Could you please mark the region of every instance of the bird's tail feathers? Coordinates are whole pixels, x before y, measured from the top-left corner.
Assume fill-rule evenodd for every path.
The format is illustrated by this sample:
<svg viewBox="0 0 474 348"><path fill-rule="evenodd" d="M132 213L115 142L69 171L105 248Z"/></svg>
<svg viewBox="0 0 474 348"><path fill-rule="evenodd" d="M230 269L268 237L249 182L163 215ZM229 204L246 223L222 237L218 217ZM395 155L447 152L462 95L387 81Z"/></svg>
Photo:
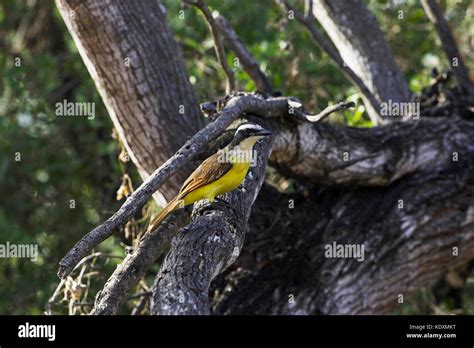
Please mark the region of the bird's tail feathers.
<svg viewBox="0 0 474 348"><path fill-rule="evenodd" d="M174 210L179 207L182 207L184 202L182 199L178 199L178 197L176 197L168 203L149 224L147 232L151 232L156 229L167 216Z"/></svg>

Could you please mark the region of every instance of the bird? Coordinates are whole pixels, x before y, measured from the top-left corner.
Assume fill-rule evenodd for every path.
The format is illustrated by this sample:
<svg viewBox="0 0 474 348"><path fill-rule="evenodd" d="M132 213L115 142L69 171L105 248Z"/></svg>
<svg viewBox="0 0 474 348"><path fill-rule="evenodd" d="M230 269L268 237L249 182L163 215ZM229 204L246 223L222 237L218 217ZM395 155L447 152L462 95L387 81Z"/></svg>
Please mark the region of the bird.
<svg viewBox="0 0 474 348"><path fill-rule="evenodd" d="M250 123L244 123L238 127L231 142L225 147L209 157L201 163L199 167L187 178L176 197L169 201L151 222L146 232L151 232L155 230L168 215L177 208L181 208L198 201L205 199L212 203L216 197L224 194L238 188L246 176L251 165L256 158L253 148L257 141L266 137L271 136L271 132L258 125Z"/></svg>

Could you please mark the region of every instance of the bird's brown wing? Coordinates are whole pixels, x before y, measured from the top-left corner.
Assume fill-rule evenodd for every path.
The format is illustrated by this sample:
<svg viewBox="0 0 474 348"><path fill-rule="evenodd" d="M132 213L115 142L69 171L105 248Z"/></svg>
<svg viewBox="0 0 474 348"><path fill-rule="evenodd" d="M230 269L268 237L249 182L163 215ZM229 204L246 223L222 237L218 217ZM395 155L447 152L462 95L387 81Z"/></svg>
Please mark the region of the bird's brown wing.
<svg viewBox="0 0 474 348"><path fill-rule="evenodd" d="M232 168L232 163L225 161L219 161L220 151L205 160L201 164L188 178L184 183L180 190L179 197L182 199L189 193L199 188L207 185L215 181L221 177L226 173Z"/></svg>

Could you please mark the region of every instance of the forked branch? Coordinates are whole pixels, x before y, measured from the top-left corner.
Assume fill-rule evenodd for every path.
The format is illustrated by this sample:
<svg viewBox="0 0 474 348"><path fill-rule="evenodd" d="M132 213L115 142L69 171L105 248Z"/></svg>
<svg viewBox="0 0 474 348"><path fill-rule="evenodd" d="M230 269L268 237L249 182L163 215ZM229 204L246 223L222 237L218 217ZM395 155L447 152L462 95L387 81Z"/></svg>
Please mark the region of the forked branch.
<svg viewBox="0 0 474 348"><path fill-rule="evenodd" d="M312 37L314 42L322 51L326 52L329 56L337 65L349 81L358 88L367 101L371 106L373 110L380 111L380 104L361 78L345 63L335 46L317 31L312 16L312 15L309 11L307 15L304 15L295 8L290 5L286 0L276 0L280 7L284 12L286 14L291 11L295 19L306 27ZM374 124L381 123L381 116L377 119L373 119ZM311 7L308 3L307 7L308 11Z"/></svg>

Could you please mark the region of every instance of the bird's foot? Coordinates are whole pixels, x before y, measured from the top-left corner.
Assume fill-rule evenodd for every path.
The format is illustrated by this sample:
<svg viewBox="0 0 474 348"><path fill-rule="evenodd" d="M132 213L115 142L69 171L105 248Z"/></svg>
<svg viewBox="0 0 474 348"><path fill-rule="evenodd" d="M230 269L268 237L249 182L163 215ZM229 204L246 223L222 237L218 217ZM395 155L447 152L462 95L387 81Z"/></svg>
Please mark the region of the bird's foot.
<svg viewBox="0 0 474 348"><path fill-rule="evenodd" d="M222 203L226 203L228 202L223 199L219 197L215 197L214 200L215 201Z"/></svg>

